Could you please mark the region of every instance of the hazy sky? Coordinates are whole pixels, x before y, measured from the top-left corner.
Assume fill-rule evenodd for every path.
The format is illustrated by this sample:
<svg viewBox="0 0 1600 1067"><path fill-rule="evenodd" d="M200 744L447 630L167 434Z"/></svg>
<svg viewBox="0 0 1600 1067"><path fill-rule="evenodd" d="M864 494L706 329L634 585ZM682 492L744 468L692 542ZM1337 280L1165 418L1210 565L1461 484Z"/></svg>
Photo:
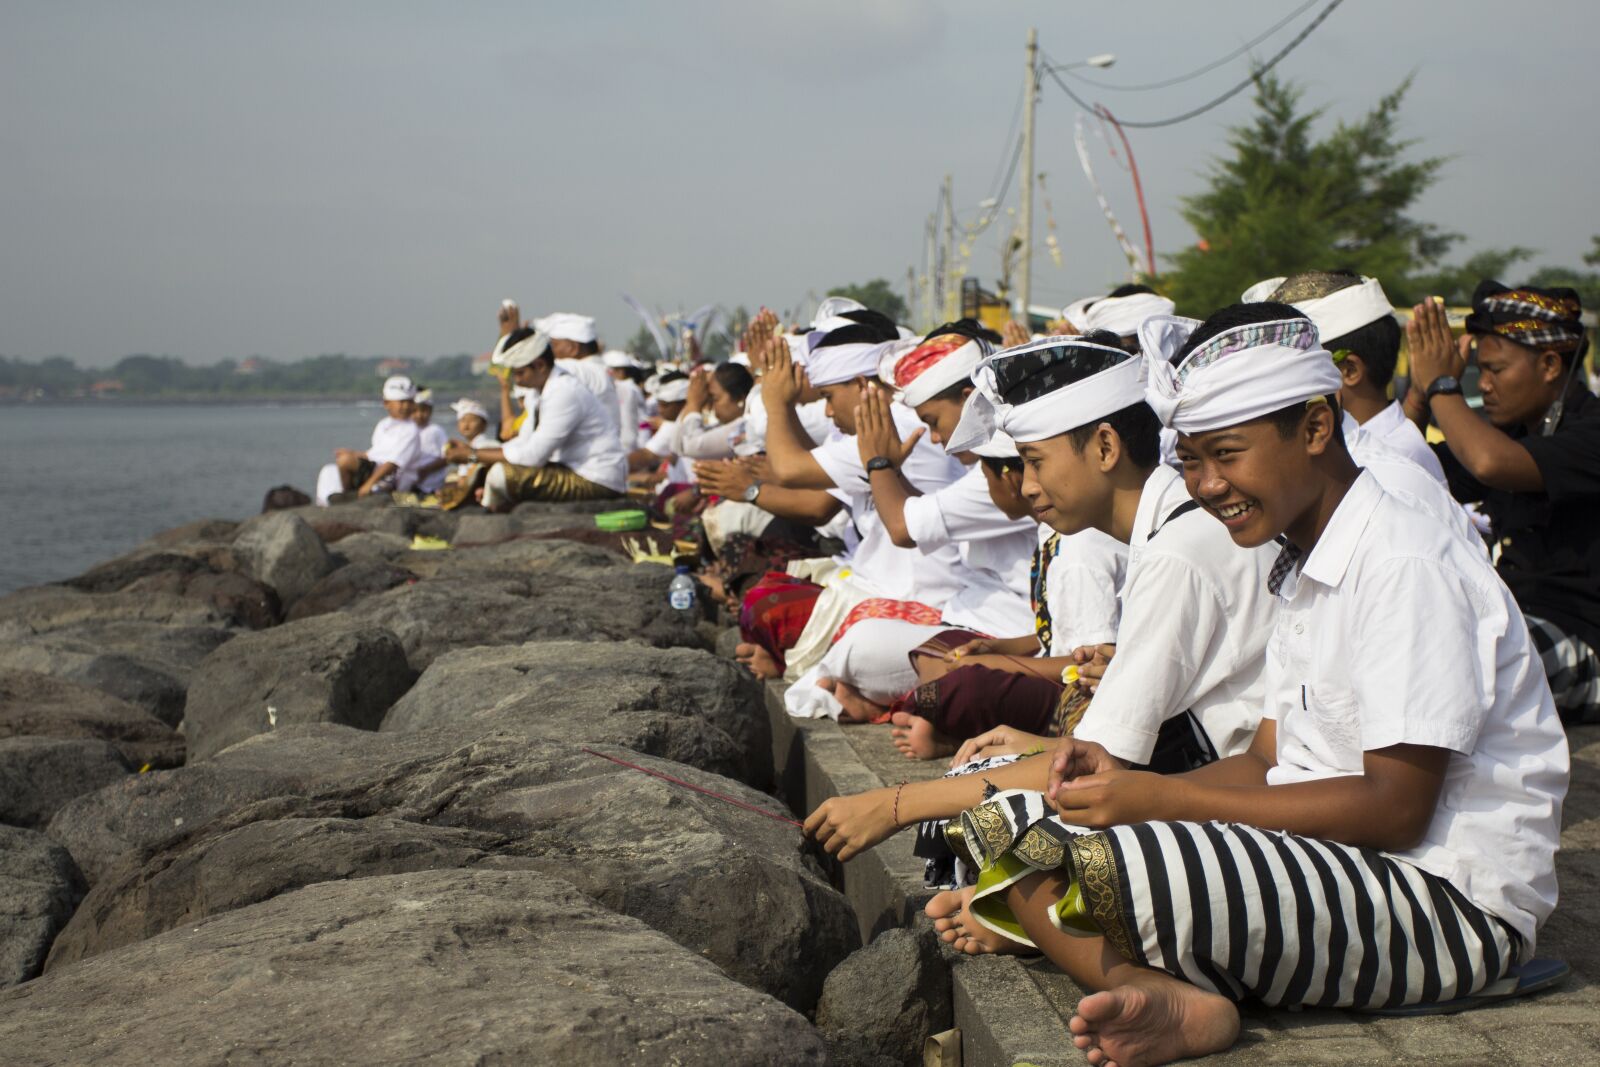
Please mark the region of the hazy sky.
<svg viewBox="0 0 1600 1067"><path fill-rule="evenodd" d="M499 299L515 296L528 311L585 310L619 343L637 328L618 292L670 310L704 304L791 307L832 285L884 275L899 285L922 254L924 221L949 170L963 219L990 193L1020 90L1026 27L1058 62L1111 51L1120 59L1100 80L1133 85L1185 72L1229 51L1299 5L1296 0L951 3L910 0L662 0L655 3L122 2L4 1L0 16L0 354L33 358L60 353L94 365L134 352L169 353L197 363L256 354L288 359L323 352L429 355L486 348ZM1418 3L1347 0L1280 68L1333 118L1358 115L1413 70L1417 78L1403 117L1419 152L1454 157L1417 214L1469 236L1468 248L1516 243L1540 249L1536 263L1576 264L1599 226L1590 192L1600 151L1592 119L1600 4L1572 1ZM1116 282L1126 266L1083 180L1071 142L1075 106L1047 81L1039 108L1039 154L1066 258L1059 269L1044 254L1041 200L1034 300L1059 303ZM1249 94L1176 128L1132 132L1159 253L1192 241L1175 207L1195 189L1227 126L1250 116ZM1167 117L1214 96L1246 73L1243 59L1181 87L1135 94L1086 89L1128 120ZM1096 146L1098 171L1125 225L1138 232L1127 176ZM998 273L997 225L974 252L972 270L988 281ZM1313 13L1256 49L1269 56Z"/></svg>

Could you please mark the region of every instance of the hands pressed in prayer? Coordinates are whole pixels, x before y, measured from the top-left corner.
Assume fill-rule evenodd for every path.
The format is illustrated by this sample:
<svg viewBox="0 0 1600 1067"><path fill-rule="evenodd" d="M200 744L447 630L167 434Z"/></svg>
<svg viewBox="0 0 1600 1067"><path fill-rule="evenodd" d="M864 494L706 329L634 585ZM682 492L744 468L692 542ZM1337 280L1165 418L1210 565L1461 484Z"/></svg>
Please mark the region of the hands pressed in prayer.
<svg viewBox="0 0 1600 1067"><path fill-rule="evenodd" d="M1099 743L1082 741L1070 736L1061 738L1050 763L1045 792L1047 802L1056 805L1056 793L1064 783L1082 777L1088 777L1125 769L1123 762L1108 752Z"/></svg>
<svg viewBox="0 0 1600 1067"><path fill-rule="evenodd" d="M1002 344L1008 348L1028 343L1031 339L1031 335L1027 328L1014 320L1008 319L1001 328Z"/></svg>
<svg viewBox="0 0 1600 1067"><path fill-rule="evenodd" d="M698 412L704 409L710 396L709 387L711 374L708 368L699 367L691 371L685 405L684 412Z"/></svg>
<svg viewBox="0 0 1600 1067"><path fill-rule="evenodd" d="M895 470L899 470L925 432L925 427L919 427L906 438L901 439L892 417L889 393L875 382L863 390L856 412L857 443L862 463L865 464L875 457L887 458Z"/></svg>
<svg viewBox="0 0 1600 1067"><path fill-rule="evenodd" d="M1054 739L1031 734L1008 726L999 726L966 741L959 747L951 762L951 767L957 767L976 760L996 756L1020 754L1032 750L1047 750Z"/></svg>
<svg viewBox="0 0 1600 1067"><path fill-rule="evenodd" d="M1464 335L1458 339L1453 336L1445 307L1439 298L1430 298L1415 307L1406 331L1411 387L1414 392L1423 393L1439 377L1448 375L1459 378L1465 370L1472 341L1470 335Z"/></svg>
<svg viewBox="0 0 1600 1067"><path fill-rule="evenodd" d="M886 839L899 829L895 822L894 803L896 789L882 788L855 795L830 798L813 811L804 822L804 833L818 842L824 851L845 862Z"/></svg>
<svg viewBox="0 0 1600 1067"><path fill-rule="evenodd" d="M775 338L769 337L766 343L767 372L763 376L761 385L763 399L769 410L793 407L808 384L804 369L794 363L786 343L781 337Z"/></svg>
<svg viewBox="0 0 1600 1067"><path fill-rule="evenodd" d="M504 337L522 327L520 310L515 303L503 302L498 311L499 336Z"/></svg>
<svg viewBox="0 0 1600 1067"><path fill-rule="evenodd" d="M1115 644L1103 644L1096 646L1084 646L1074 650L1071 657L1078 666L1079 685L1091 693L1097 690L1106 670L1115 654L1116 648Z"/></svg>

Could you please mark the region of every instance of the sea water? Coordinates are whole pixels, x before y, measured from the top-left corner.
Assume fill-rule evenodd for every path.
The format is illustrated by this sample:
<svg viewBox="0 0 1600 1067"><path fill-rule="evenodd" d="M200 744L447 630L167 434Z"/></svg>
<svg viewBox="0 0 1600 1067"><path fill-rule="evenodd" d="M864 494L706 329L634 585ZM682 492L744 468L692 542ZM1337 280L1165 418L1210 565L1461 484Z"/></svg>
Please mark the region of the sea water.
<svg viewBox="0 0 1600 1067"><path fill-rule="evenodd" d="M200 518L244 519L259 513L265 492L276 485L291 484L311 494L319 466L330 461L335 447L365 448L383 409L378 403L311 405L138 405L109 402L97 404L0 406L0 593L69 577L125 551L155 533Z"/></svg>

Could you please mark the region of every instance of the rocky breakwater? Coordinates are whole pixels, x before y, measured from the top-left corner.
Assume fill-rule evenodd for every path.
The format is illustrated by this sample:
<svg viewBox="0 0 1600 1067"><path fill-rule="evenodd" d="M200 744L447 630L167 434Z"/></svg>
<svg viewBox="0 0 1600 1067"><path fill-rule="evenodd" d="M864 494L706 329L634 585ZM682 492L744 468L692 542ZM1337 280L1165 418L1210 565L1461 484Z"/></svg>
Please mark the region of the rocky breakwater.
<svg viewBox="0 0 1600 1067"><path fill-rule="evenodd" d="M770 788L770 739L756 684L709 651L708 631L667 608L668 569L638 564L576 535L592 529L584 507L526 506L507 519L363 505L269 513L244 523L202 522L168 532L72 581L0 597L0 1047L8 1064L127 1063L824 1063L830 1039L811 1022L826 978L860 944L855 915L818 869ZM600 757L611 756L740 800L742 808ZM414 548L416 535L457 542L447 550Z"/></svg>

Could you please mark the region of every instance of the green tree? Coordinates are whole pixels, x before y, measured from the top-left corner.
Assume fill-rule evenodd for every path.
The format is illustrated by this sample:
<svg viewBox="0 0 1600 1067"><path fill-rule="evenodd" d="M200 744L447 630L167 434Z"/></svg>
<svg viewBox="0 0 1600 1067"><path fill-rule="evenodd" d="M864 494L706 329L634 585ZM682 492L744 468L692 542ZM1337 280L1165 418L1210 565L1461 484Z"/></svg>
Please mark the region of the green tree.
<svg viewBox="0 0 1600 1067"><path fill-rule="evenodd" d="M887 279L878 278L864 283L836 287L829 290L827 295L848 297L899 322L909 321L910 310L905 301L893 288Z"/></svg>
<svg viewBox="0 0 1600 1067"><path fill-rule="evenodd" d="M1199 236L1196 244L1167 257L1173 268L1156 281L1185 314L1201 316L1237 300L1244 289L1262 278L1314 269L1349 269L1380 278L1393 299L1407 301L1420 296L1414 277L1437 262L1460 237L1410 215L1415 200L1436 180L1445 158L1406 159L1413 142L1398 137L1399 113L1410 79L1379 100L1367 114L1354 123L1339 122L1328 136L1318 139L1312 128L1324 112L1301 109L1302 90L1267 73L1257 81L1255 121L1231 129L1228 142L1233 154L1215 160L1205 192L1184 199L1183 215Z"/></svg>
<svg viewBox="0 0 1600 1067"><path fill-rule="evenodd" d="M1584 260L1585 264L1600 266L1600 235L1595 235L1592 239L1592 244L1591 251L1584 256Z"/></svg>
<svg viewBox="0 0 1600 1067"><path fill-rule="evenodd" d="M1445 266L1433 273L1419 276L1415 279L1416 300L1425 295L1441 296L1449 306L1463 306L1470 303L1472 294L1479 282L1486 279L1497 279L1510 283L1511 269L1515 264L1528 260L1535 251L1519 245L1502 249L1488 249L1474 254L1459 266ZM1391 299L1398 301L1399 297L1391 293Z"/></svg>

